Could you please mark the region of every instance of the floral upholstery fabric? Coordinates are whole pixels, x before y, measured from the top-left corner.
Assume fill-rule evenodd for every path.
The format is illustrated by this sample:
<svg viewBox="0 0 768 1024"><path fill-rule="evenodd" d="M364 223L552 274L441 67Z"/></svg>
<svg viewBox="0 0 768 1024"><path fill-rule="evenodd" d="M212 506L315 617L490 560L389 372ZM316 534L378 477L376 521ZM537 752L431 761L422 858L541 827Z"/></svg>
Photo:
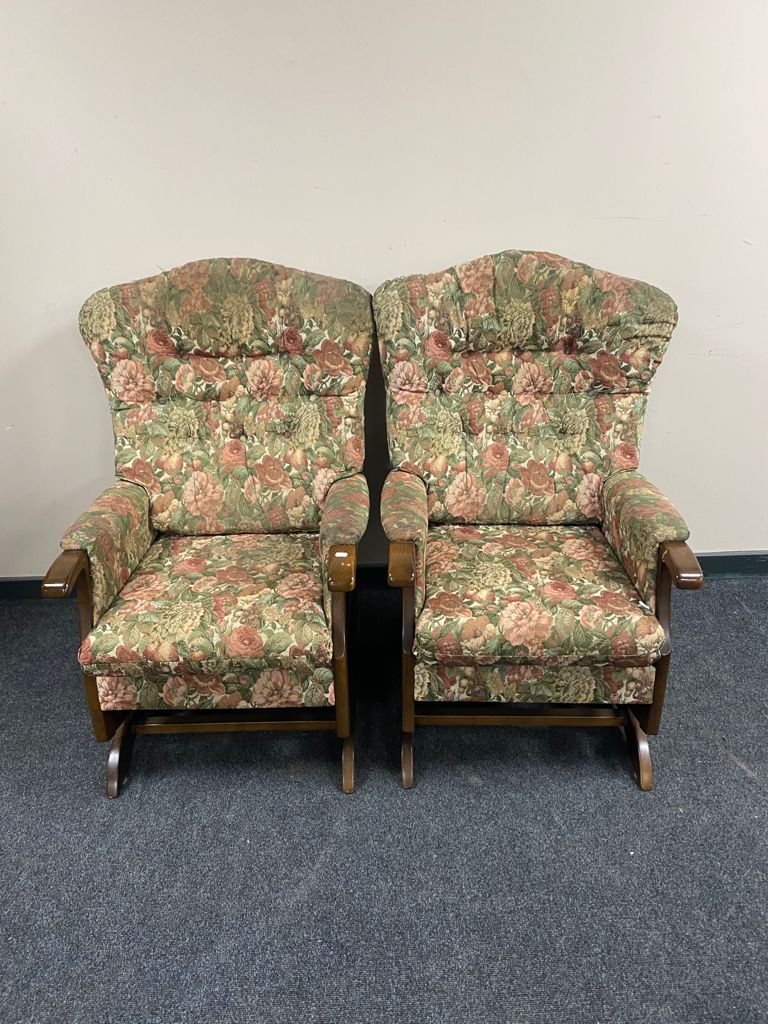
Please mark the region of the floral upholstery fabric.
<svg viewBox="0 0 768 1024"><path fill-rule="evenodd" d="M442 665L436 666L417 663L415 669L415 699L422 701L482 701L486 702L590 704L651 703L655 676L654 667L575 666L559 667L516 664L474 665L470 666Z"/></svg>
<svg viewBox="0 0 768 1024"><path fill-rule="evenodd" d="M252 706L269 689L287 688L293 696L290 703L322 703L320 689L327 704L331 677L332 640L323 609L318 536L313 534L203 536L199 537L159 537L120 594L82 644L78 657L85 673L103 677L126 676L133 680L117 690L102 682L102 691L112 707L117 700L153 701L147 706L177 706L183 692L192 706L204 706L213 693ZM160 697L159 677L172 677L170 696ZM277 669L282 675L263 675Z"/></svg>
<svg viewBox="0 0 768 1024"><path fill-rule="evenodd" d="M639 667L652 665L668 648L664 630L637 593L602 533L595 527L532 527L483 525L436 527L430 531L426 554L426 601L416 624L415 651L418 662L429 665L471 666L504 662L562 668L573 665Z"/></svg>
<svg viewBox="0 0 768 1024"><path fill-rule="evenodd" d="M265 668L248 671L234 670L215 676L204 676L193 673L171 675L146 672L139 676L127 675L97 676L97 687L102 710L193 709L197 710L314 707L334 705L333 673L331 668L317 667L298 662L292 668Z"/></svg>
<svg viewBox="0 0 768 1024"><path fill-rule="evenodd" d="M96 292L81 308L80 329L97 365L110 402L115 433L117 477L139 484L150 494L150 524L157 530L179 534L258 533L318 530L325 493L336 479L359 472L363 462L363 402L372 333L370 295L355 284L253 260L219 259L191 263L146 279Z"/></svg>
<svg viewBox="0 0 768 1024"><path fill-rule="evenodd" d="M146 553L154 537L149 520L149 500L146 491L138 485L119 481L104 492L67 530L61 540L63 550L81 550L87 553L91 567L93 616L95 623L111 604Z"/></svg>
<svg viewBox="0 0 768 1024"><path fill-rule="evenodd" d="M384 283L374 294L374 308L386 384L389 449L393 467L420 475L428 487L430 523L594 524L600 520L602 483L609 473L637 468L639 439L649 387L677 320L674 302L659 289L550 254L510 250L434 274L402 278Z"/></svg>
<svg viewBox="0 0 768 1024"><path fill-rule="evenodd" d="M416 547L415 592L415 607L418 614L424 601L425 576L425 561L428 527L427 493L424 483L420 478L412 474L393 470L387 477L383 486L380 505L382 526L385 534L390 541L413 541Z"/></svg>
<svg viewBox="0 0 768 1024"><path fill-rule="evenodd" d="M369 508L369 495L367 481L363 475L357 475L336 481L329 489L322 510L320 532L321 544L325 549L336 544L358 544L367 527Z"/></svg>
<svg viewBox="0 0 768 1024"><path fill-rule="evenodd" d="M324 591L324 604L327 621L331 623L331 610L330 591L327 584L329 550L331 546L341 544L356 545L361 539L367 527L370 501L367 482L362 473L336 481L329 489L322 510L320 532L320 548L322 556L322 567Z"/></svg>
<svg viewBox="0 0 768 1024"><path fill-rule="evenodd" d="M603 490L603 527L605 534L634 585L650 606L654 609L658 546L665 541L685 541L690 536L685 521L672 503L655 487L638 472L613 473L606 479Z"/></svg>

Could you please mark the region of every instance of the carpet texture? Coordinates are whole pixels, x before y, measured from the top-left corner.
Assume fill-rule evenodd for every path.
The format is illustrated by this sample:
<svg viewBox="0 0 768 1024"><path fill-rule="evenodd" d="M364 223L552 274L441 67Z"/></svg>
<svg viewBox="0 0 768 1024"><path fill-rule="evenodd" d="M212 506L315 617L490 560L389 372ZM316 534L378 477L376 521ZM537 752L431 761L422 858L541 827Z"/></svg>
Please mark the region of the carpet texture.
<svg viewBox="0 0 768 1024"><path fill-rule="evenodd" d="M647 795L636 787L619 730L424 729L417 733L415 790L404 792L398 782L396 594L365 591L358 596L359 619L377 624L353 666L359 699L357 794L342 795L337 741L330 735L278 733L137 738L130 783L116 802L103 797L107 748L92 740L75 657L77 627L75 602L18 601L1 604L0 845L0 1019L6 1024L183 1024L212 1021L275 1024L582 1024L699 1024L768 1021L768 961L766 939L766 811L768 803L768 579L710 581L700 594L675 595L672 669L662 732L652 743L657 788Z"/></svg>

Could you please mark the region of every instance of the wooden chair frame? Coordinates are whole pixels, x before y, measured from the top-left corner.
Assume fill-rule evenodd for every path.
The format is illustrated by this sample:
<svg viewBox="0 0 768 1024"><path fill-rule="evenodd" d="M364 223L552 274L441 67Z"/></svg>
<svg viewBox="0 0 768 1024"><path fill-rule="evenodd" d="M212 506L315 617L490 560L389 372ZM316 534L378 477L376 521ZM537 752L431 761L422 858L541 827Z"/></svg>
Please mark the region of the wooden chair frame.
<svg viewBox="0 0 768 1024"><path fill-rule="evenodd" d="M146 711L105 711L100 706L96 678L83 672L83 681L94 734L98 741L111 741L107 770L107 797L114 798L118 796L128 776L134 739L138 733L184 733L277 730L334 730L341 741L342 787L345 793L354 792L354 739L352 705L350 693L347 634L347 597L356 587L357 546L351 544L331 545L328 554L328 582L331 593L333 660L335 706L326 708L201 711L191 710ZM57 599L69 597L75 590L79 611L80 637L81 643L93 627L91 566L85 551L66 550L60 554L50 568L42 584L43 598Z"/></svg>
<svg viewBox="0 0 768 1024"><path fill-rule="evenodd" d="M389 543L388 584L402 591L402 723L401 770L403 787L410 788L414 785L413 741L416 727L422 725L474 725L623 727L638 784L645 791L652 790L653 776L648 737L658 734L669 670L671 642L671 587L690 590L703 586L703 573L695 555L684 541L661 542L658 549L655 600L655 613L665 632L667 652L656 663L653 697L651 704L597 705L551 705L474 702L416 702L414 691L415 578L416 550L414 541L399 541Z"/></svg>

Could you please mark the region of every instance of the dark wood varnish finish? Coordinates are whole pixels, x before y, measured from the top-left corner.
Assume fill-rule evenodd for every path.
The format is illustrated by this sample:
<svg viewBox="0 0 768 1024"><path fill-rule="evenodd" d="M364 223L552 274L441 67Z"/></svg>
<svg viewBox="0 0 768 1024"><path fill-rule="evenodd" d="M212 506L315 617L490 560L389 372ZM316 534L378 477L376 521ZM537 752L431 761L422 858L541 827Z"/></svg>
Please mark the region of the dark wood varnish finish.
<svg viewBox="0 0 768 1024"><path fill-rule="evenodd" d="M416 725L463 725L484 726L515 725L528 727L547 726L572 727L589 727L624 726L626 719L624 712L611 705L539 705L481 702L439 703L417 702L416 707Z"/></svg>
<svg viewBox="0 0 768 1024"><path fill-rule="evenodd" d="M343 739L342 748L342 786L343 792L348 794L354 792L355 784L354 766L355 760L355 756L354 735L351 733Z"/></svg>
<svg viewBox="0 0 768 1024"><path fill-rule="evenodd" d="M107 797L116 798L124 786L128 775L135 736L139 734L205 733L258 731L319 730L335 731L341 742L342 788L346 794L354 791L354 742L350 693L347 633L347 594L354 590L356 583L357 549L355 545L335 545L329 549L327 569L332 608L332 625L335 707L206 711L185 710L116 712L101 710L95 676L82 674L94 735L98 741L112 740L107 764ZM75 589L78 602L81 643L93 627L91 570L87 554L83 551L64 551L55 559L42 584L42 597L52 599L67 598Z"/></svg>
<svg viewBox="0 0 768 1024"><path fill-rule="evenodd" d="M388 581L390 585L401 589L402 601L401 667L402 675L402 685L401 704L402 710L401 777L404 788L411 789L414 783L413 738L417 720L415 711L414 682L415 661L413 651L415 624L415 580L416 550L414 541L390 542L388 564Z"/></svg>
<svg viewBox="0 0 768 1024"><path fill-rule="evenodd" d="M134 712L133 729L138 734L204 733L301 730L308 731L335 731L336 723L332 708L310 709L252 709L237 711L155 711ZM328 711L328 718L319 718L318 713Z"/></svg>
<svg viewBox="0 0 768 1024"><path fill-rule="evenodd" d="M647 734L643 730L633 709L633 705L626 705L626 721L624 727L628 747L639 786L644 791L651 791L653 784L653 773Z"/></svg>
<svg viewBox="0 0 768 1024"><path fill-rule="evenodd" d="M700 589L703 585L704 579L701 567L696 557L686 542L682 541L667 541L660 544L659 553L661 561L668 570L676 587L680 589Z"/></svg>
<svg viewBox="0 0 768 1024"><path fill-rule="evenodd" d="M389 543L388 564L388 584L393 587L413 587L415 583L416 549L414 541L395 541Z"/></svg>
<svg viewBox="0 0 768 1024"><path fill-rule="evenodd" d="M413 732L403 732L401 742L401 774L402 784L404 788L409 789L413 787L414 783Z"/></svg>
<svg viewBox="0 0 768 1024"><path fill-rule="evenodd" d="M356 585L357 555L357 548L353 545L334 545L329 548L328 563L328 573L329 587L332 592L350 592L354 590Z"/></svg>
<svg viewBox="0 0 768 1024"><path fill-rule="evenodd" d="M704 579L702 570L694 554L684 541L662 542L658 550L654 611L665 632L666 640L666 653L657 661L652 704L636 706L636 716L646 735L655 735L659 732L671 658L671 593L673 584L680 589L700 589L703 585Z"/></svg>
<svg viewBox="0 0 768 1024"><path fill-rule="evenodd" d="M659 547L655 596L655 613L664 629L667 643L664 655L657 661L652 704L645 705L522 705L482 702L414 702L415 571L416 553L414 542L389 542L388 583L402 590L402 720L401 773L403 786L410 789L414 783L413 743L415 727L427 725L494 726L618 727L623 728L639 787L646 792L652 790L653 776L648 736L658 734L669 669L671 645L670 622L672 584L681 589L699 589L703 584L703 574L696 557L684 541L663 542Z"/></svg>
<svg viewBox="0 0 768 1024"><path fill-rule="evenodd" d="M335 545L330 548L328 558L328 576L332 607L332 631L336 732L342 743L342 788L345 793L352 793L355 787L354 774L354 738L352 730L352 714L349 684L349 671L347 633L347 594L353 590L356 584L357 549L352 545Z"/></svg>
<svg viewBox="0 0 768 1024"><path fill-rule="evenodd" d="M108 759L106 794L108 798L113 799L117 797L126 783L129 773L135 733L133 726L134 714L130 712L124 719L113 736Z"/></svg>

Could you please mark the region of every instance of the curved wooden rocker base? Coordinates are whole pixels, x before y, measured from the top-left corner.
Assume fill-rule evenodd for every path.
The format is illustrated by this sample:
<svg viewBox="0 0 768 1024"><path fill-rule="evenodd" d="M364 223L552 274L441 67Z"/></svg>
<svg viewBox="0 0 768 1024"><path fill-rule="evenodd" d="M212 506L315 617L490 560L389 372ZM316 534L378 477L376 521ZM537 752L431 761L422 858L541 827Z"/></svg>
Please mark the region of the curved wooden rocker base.
<svg viewBox="0 0 768 1024"><path fill-rule="evenodd" d="M401 772L402 784L404 788L409 789L413 787L414 783L413 739L413 733L403 733L401 745Z"/></svg>
<svg viewBox="0 0 768 1024"><path fill-rule="evenodd" d="M106 794L108 798L113 799L117 797L125 784L129 773L132 752L135 734L133 726L133 714L131 713L123 721L113 736L108 759Z"/></svg>
<svg viewBox="0 0 768 1024"><path fill-rule="evenodd" d="M449 707L432 708L429 712L416 713L416 724L435 725L456 725L467 724L483 726L498 725L518 725L533 726L556 725L562 726L623 727L637 782L643 791L651 791L653 784L653 774L648 737L634 711L626 704L622 710L603 707L573 708L569 706L563 707L539 708L535 710L485 707L478 713L463 711L459 714ZM402 735L401 756L402 787L409 789L414 785L413 733L404 731Z"/></svg>
<svg viewBox="0 0 768 1024"><path fill-rule="evenodd" d="M355 788L355 774L354 770L355 756L354 735L352 734L342 740L342 788L344 793L353 793Z"/></svg>
<svg viewBox="0 0 768 1024"><path fill-rule="evenodd" d="M627 706L626 711L626 722L624 726L624 730L636 777L641 790L650 791L653 786L653 774L648 737L639 722L633 711Z"/></svg>

